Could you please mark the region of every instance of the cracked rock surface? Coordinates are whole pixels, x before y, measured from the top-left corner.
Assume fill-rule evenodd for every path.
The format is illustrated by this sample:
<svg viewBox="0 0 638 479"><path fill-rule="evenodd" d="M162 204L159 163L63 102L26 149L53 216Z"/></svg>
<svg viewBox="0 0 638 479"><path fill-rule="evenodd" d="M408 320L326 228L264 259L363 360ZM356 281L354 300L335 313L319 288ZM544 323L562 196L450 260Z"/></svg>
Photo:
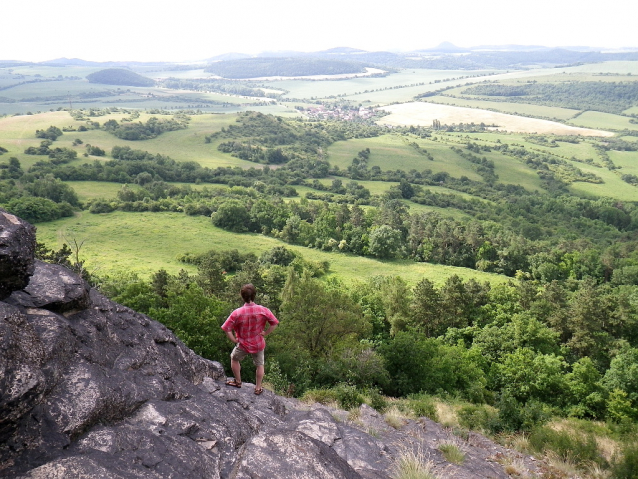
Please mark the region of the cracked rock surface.
<svg viewBox="0 0 638 479"><path fill-rule="evenodd" d="M75 274L59 266L33 261L33 256L9 253L9 249L33 236L33 227L0 211L0 267L8 280L2 280L0 311L0 477L41 479L87 477L114 478L327 479L390 479L394 473L394 462L406 450L418 451L431 462L437 475L461 478L509 478L496 458L515 454L474 433L463 441L427 418L407 422L398 430L387 425L381 414L365 405L359 409L356 421L349 421L347 412L276 396L270 390L256 397L253 384L244 383L241 389L226 386L222 365L197 356L160 323L105 298ZM461 466L447 463L438 449L439 443L455 441L468 457ZM532 472L536 466L530 458L519 456L518 461Z"/></svg>

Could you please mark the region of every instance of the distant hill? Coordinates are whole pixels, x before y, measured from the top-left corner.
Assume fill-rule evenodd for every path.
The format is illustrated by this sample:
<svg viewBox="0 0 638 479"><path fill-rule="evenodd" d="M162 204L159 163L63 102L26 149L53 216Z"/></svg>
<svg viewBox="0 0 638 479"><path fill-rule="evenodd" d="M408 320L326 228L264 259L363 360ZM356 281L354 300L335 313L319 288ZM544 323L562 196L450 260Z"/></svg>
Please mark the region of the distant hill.
<svg viewBox="0 0 638 479"><path fill-rule="evenodd" d="M318 52L316 53L325 54L343 54L362 53L367 52L364 50L347 47L337 47Z"/></svg>
<svg viewBox="0 0 638 479"><path fill-rule="evenodd" d="M228 53L222 54L203 60L209 62L223 61L236 60L248 58L251 58L251 55L245 54L243 53L232 52Z"/></svg>
<svg viewBox="0 0 638 479"><path fill-rule="evenodd" d="M241 79L276 76L300 76L344 74L365 72L365 64L355 61L324 59L309 57L281 58L273 57L269 58L253 58L218 62L208 66L205 71L230 79Z"/></svg>
<svg viewBox="0 0 638 479"><path fill-rule="evenodd" d="M111 68L98 71L88 75L86 78L92 83L127 86L152 86L156 83L153 80L126 69L116 68Z"/></svg>
<svg viewBox="0 0 638 479"><path fill-rule="evenodd" d="M79 66L94 66L102 64L101 62L88 61L76 58L68 59L70 58L60 58L43 62L41 63L48 65L58 65Z"/></svg>
<svg viewBox="0 0 638 479"><path fill-rule="evenodd" d="M426 52L434 52L455 53L463 53L471 51L466 48L456 46L450 42L443 42L436 47L429 49L423 49L419 51Z"/></svg>

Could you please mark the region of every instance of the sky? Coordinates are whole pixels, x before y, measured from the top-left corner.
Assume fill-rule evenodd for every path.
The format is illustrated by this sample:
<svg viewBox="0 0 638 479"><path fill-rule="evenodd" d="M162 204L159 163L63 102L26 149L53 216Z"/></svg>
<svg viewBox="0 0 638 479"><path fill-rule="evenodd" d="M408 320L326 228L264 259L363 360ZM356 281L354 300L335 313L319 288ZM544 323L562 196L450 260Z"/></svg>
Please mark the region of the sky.
<svg viewBox="0 0 638 479"><path fill-rule="evenodd" d="M464 47L507 44L555 46L587 46L609 48L638 47L635 20L638 16L638 2L634 0L607 0L603 2L588 0L450 0L446 1L418 0L225 0L17 0L1 0L0 13L3 19L0 31L0 60L45 61L63 57L97 61L196 61L231 52L254 54L265 51L295 50L309 52L338 47L349 47L372 51L408 51L433 47L445 41Z"/></svg>

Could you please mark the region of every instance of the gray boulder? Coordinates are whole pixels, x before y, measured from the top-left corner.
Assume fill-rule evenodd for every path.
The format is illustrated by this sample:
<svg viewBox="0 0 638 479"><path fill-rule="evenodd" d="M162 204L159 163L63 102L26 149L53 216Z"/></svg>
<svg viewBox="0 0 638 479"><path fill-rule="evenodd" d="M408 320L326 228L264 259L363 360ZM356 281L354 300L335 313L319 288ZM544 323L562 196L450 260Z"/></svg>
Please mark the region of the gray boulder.
<svg viewBox="0 0 638 479"><path fill-rule="evenodd" d="M27 286L22 290L13 292L7 302L13 304L31 308L41 308L62 313L84 310L89 307L89 285L79 276L61 265L49 264L36 259L34 271Z"/></svg>
<svg viewBox="0 0 638 479"><path fill-rule="evenodd" d="M34 270L35 230L33 226L0 208L0 300L4 299L14 291L24 288L27 284Z"/></svg>

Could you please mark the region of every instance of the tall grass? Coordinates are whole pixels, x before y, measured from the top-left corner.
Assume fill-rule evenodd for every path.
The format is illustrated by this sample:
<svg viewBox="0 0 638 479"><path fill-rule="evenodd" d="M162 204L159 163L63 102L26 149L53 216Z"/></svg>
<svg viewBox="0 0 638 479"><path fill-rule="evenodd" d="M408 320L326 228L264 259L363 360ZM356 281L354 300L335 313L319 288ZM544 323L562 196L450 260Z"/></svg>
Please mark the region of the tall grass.
<svg viewBox="0 0 638 479"><path fill-rule="evenodd" d="M422 452L415 452L406 450L401 453L395 463L395 472L392 479L437 479L432 471L433 465L432 461L427 459Z"/></svg>

